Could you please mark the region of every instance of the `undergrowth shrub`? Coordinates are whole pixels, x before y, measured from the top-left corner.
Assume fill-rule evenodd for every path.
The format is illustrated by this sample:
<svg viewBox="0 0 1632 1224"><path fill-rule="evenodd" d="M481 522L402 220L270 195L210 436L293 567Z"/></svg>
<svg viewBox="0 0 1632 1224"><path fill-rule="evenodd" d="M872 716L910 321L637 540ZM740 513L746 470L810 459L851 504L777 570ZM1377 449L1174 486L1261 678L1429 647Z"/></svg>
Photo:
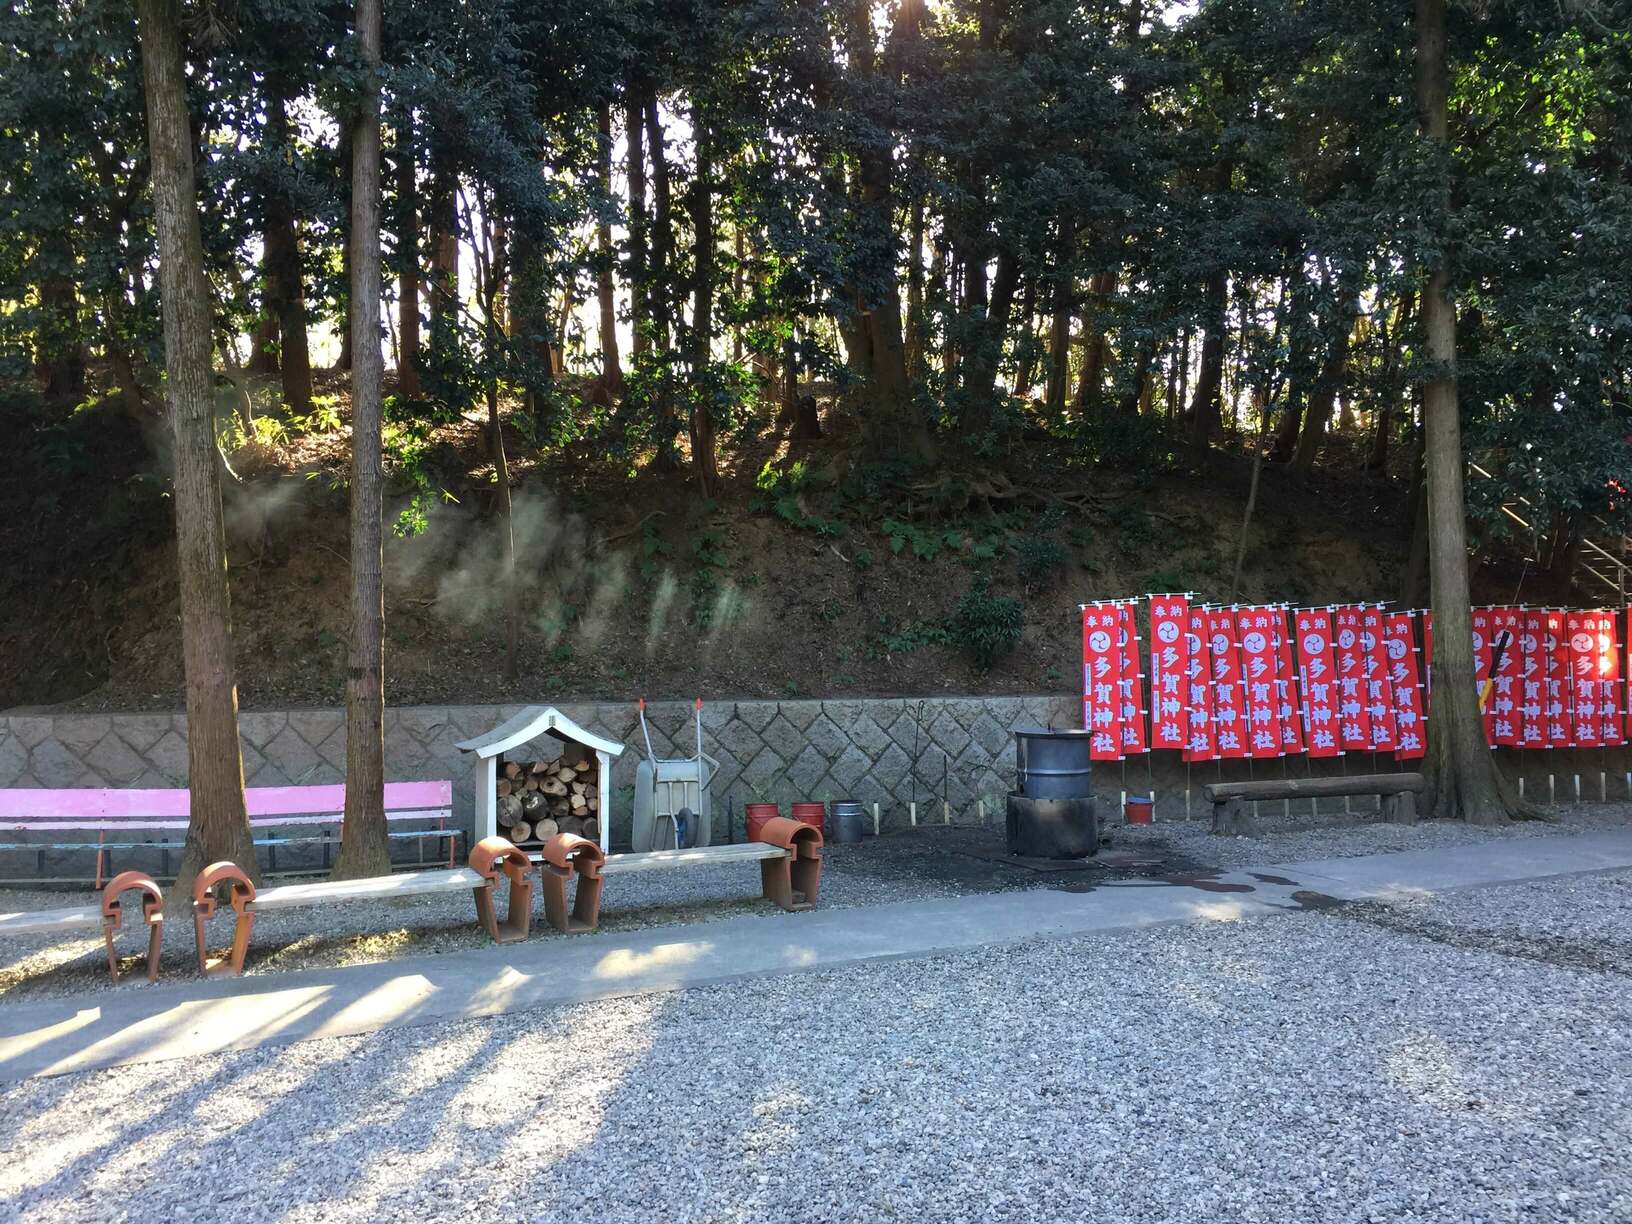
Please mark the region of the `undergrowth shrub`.
<svg viewBox="0 0 1632 1224"><path fill-rule="evenodd" d="M983 575L976 580L948 619L947 630L952 642L983 669L987 669L1002 655L1013 649L1021 639L1023 628L1023 607L1019 599L990 593L988 579Z"/></svg>
<svg viewBox="0 0 1632 1224"><path fill-rule="evenodd" d="M1050 537L1031 535L1022 537L1017 546L1017 570L1024 589L1029 592L1045 589L1053 585L1068 558L1068 553L1062 545Z"/></svg>

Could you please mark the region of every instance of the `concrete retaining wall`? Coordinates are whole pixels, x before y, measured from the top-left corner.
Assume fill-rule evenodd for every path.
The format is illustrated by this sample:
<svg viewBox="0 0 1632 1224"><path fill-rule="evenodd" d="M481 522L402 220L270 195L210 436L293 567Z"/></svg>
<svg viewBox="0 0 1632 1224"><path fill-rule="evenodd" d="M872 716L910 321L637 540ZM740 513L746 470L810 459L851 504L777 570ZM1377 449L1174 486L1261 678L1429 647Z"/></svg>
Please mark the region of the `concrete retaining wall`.
<svg viewBox="0 0 1632 1224"><path fill-rule="evenodd" d="M1014 785L1014 728L1078 725L1080 702L1069 696L713 702L704 706L705 747L718 761L716 830L730 806L738 831L745 801L848 798L879 805L885 829L904 827L914 800L921 820L940 820L943 800L954 822L973 823L984 800L987 820L1001 820L1002 798ZM186 718L173 714L62 715L0 717L0 787L180 787L187 783ZM1203 817L1199 786L1220 779L1373 772L1399 768L1389 758L1357 753L1333 762L1286 761L1211 763L1190 767L1167 751L1097 769L1094 782L1103 813L1115 813L1122 792L1156 791L1159 818ZM386 712L386 772L391 780L453 779L456 819L468 832L472 809L469 761L453 747L456 742L489 729L521 706L408 706ZM246 781L254 787L343 781L344 731L340 709L244 713L241 722ZM1601 778L1608 798L1627 798L1625 750L1507 754L1506 768L1525 777L1529 794L1545 799L1550 773L1561 801L1571 797L1579 774L1586 799L1598 798ZM564 703L569 718L627 745L614 770L614 843L625 837L634 767L643 750L635 709L631 703ZM655 703L647 709L658 756L689 755L694 741L689 703ZM41 868L34 852L0 852L0 877L33 877ZM63 861L63 874L84 874L90 857L80 852L73 868L54 854L47 866ZM540 745L538 756L553 755L554 747ZM398 852L418 853L409 843Z"/></svg>

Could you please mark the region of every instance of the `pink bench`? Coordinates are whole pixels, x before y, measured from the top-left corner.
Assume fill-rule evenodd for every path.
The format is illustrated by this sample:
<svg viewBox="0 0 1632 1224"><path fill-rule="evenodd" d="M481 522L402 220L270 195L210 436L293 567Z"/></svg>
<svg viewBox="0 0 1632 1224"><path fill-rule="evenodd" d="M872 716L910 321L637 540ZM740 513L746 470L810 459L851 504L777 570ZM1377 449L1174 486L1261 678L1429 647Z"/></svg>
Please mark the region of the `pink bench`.
<svg viewBox="0 0 1632 1224"><path fill-rule="evenodd" d="M17 789L0 789L0 832L61 834L76 831L96 833L96 840L0 842L0 850L41 852L47 849L96 851L96 887L101 887L109 853L117 849L158 848L164 857L163 875L168 875L168 851L181 848L179 841L153 840L154 832L174 830L184 833L188 825L189 793L186 789ZM315 830L315 834L255 836L255 844L269 847L270 866L275 872L277 846L300 844L322 844L327 867L329 847L336 844L344 806L344 784L246 788L246 801L252 830ZM447 862L451 868L460 831L446 827L451 818L452 783L444 781L386 783L385 800L388 837L395 839L438 839L447 841ZM418 823L429 827L396 829L391 825ZM334 833L320 832L326 826Z"/></svg>

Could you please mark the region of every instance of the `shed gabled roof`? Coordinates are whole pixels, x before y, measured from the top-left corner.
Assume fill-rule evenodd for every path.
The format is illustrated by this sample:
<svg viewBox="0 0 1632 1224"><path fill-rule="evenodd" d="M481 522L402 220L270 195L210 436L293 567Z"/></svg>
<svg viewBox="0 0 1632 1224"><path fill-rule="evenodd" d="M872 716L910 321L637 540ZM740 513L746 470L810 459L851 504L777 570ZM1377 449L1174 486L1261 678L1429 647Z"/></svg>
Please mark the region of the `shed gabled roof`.
<svg viewBox="0 0 1632 1224"><path fill-rule="evenodd" d="M455 745L460 751L477 753L480 758L494 757L546 733L560 740L571 740L616 757L623 751L624 745L583 728L554 707L530 706L486 733Z"/></svg>

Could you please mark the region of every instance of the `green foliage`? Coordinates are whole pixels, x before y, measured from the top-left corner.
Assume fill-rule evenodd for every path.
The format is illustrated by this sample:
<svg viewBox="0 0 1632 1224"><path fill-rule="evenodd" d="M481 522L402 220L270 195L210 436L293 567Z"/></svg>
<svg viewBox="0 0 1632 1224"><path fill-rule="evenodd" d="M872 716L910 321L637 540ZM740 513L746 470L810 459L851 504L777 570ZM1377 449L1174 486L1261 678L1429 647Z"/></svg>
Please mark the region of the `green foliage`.
<svg viewBox="0 0 1632 1224"><path fill-rule="evenodd" d="M912 652L925 646L951 644L953 640L951 633L945 625L932 621L919 621L908 625L898 631L884 635L879 640L880 653L887 655Z"/></svg>
<svg viewBox="0 0 1632 1224"><path fill-rule="evenodd" d="M1056 581L1068 558L1066 549L1052 538L1042 535L1022 536L1017 546L1017 569L1023 588L1029 592L1048 588Z"/></svg>
<svg viewBox="0 0 1632 1224"><path fill-rule="evenodd" d="M754 504L759 511L771 513L780 520L798 528L815 532L820 535L838 537L846 534L846 526L839 519L817 513L807 508L825 492L825 485L804 460L797 460L782 468L768 461L756 477L757 497Z"/></svg>
<svg viewBox="0 0 1632 1224"><path fill-rule="evenodd" d="M988 578L982 576L977 578L947 621L946 632L951 642L983 669L989 669L995 661L1018 645L1023 634L1024 616L1021 600L990 593Z"/></svg>
<svg viewBox="0 0 1632 1224"><path fill-rule="evenodd" d="M888 539L892 553L899 555L906 549L910 549L911 555L921 561L932 561L944 547L957 547L963 540L960 532L921 528L915 523L890 518L886 518L880 526Z"/></svg>
<svg viewBox="0 0 1632 1224"><path fill-rule="evenodd" d="M1185 576L1183 572L1173 569L1161 569L1148 574L1144 580L1144 589L1154 592L1183 592L1191 589L1191 580Z"/></svg>
<svg viewBox="0 0 1632 1224"><path fill-rule="evenodd" d="M641 535L639 573L642 578L649 581L655 578L662 567L662 558L672 556L672 548L661 536L655 521L649 520L641 526Z"/></svg>

